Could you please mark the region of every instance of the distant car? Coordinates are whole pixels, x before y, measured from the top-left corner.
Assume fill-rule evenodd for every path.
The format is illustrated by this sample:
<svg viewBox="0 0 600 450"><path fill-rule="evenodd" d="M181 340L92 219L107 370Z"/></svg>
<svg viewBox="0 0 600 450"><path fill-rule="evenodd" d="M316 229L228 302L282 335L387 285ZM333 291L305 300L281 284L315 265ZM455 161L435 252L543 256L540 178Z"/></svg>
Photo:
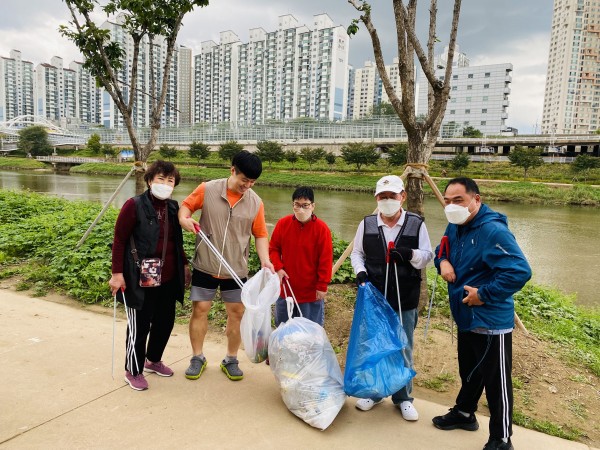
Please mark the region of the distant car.
<svg viewBox="0 0 600 450"><path fill-rule="evenodd" d="M475 153L484 154L492 154L496 152L496 149L493 147L485 146L475 147Z"/></svg>
<svg viewBox="0 0 600 450"><path fill-rule="evenodd" d="M564 147L558 146L547 146L545 147L544 148L544 152L550 154L562 154L566 152L566 150Z"/></svg>

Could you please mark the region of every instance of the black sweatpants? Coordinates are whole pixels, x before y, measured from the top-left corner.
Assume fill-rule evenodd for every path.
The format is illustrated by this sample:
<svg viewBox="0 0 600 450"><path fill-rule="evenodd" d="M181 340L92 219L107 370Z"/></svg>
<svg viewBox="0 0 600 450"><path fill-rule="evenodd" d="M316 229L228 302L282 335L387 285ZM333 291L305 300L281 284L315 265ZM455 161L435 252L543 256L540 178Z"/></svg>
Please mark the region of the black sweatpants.
<svg viewBox="0 0 600 450"><path fill-rule="evenodd" d="M507 438L512 435L513 394L511 377L512 367L512 332L499 335L489 335L470 332L458 332L458 356L459 370L462 383L461 388L456 400L456 405L459 410L468 413L474 413L484 388L490 412L489 431L490 437L496 439Z"/></svg>
<svg viewBox="0 0 600 450"><path fill-rule="evenodd" d="M174 289L176 281L171 281L156 287L146 288L144 303L141 310L136 310L132 308L127 308L128 324L126 336L126 352L125 369L135 376L143 372L144 364L146 357L149 361L156 362L161 361L164 350L168 342L175 320L175 300Z"/></svg>

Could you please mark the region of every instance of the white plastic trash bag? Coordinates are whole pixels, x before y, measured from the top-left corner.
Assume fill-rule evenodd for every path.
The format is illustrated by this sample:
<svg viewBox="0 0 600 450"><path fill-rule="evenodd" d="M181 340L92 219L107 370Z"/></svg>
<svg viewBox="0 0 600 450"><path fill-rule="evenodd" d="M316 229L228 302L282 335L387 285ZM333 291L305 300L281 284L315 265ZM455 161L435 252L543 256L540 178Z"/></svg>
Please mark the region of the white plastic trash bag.
<svg viewBox="0 0 600 450"><path fill-rule="evenodd" d="M324 329L319 325L303 317L295 317L280 325L271 335L268 349L270 366L279 384L283 401L291 412L313 427L324 430L331 424L345 403L346 397L343 387L343 378L338 361Z"/></svg>
<svg viewBox="0 0 600 450"><path fill-rule="evenodd" d="M267 358L268 354L267 346L271 332L271 305L279 298L280 284L279 276L268 269L263 268L245 283L242 289L241 296L241 300L245 307L245 311L240 324L240 331L246 354L251 362L258 363L263 361Z"/></svg>

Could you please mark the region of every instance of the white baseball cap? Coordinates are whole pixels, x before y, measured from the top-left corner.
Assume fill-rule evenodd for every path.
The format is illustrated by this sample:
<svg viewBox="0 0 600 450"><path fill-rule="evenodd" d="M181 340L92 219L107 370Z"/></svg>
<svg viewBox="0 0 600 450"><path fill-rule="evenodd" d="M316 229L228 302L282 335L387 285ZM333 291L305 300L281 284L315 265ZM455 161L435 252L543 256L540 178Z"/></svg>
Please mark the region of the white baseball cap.
<svg viewBox="0 0 600 450"><path fill-rule="evenodd" d="M378 181L376 185L375 196L383 192L387 192L400 193L404 191L404 184L401 178L395 175L389 175L383 177Z"/></svg>

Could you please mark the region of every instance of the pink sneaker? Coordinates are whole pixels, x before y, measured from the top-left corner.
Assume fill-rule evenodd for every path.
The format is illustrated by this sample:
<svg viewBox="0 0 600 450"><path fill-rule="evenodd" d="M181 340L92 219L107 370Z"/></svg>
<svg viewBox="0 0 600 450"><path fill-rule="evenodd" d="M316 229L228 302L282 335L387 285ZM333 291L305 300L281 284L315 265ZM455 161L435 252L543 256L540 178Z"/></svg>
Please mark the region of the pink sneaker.
<svg viewBox="0 0 600 450"><path fill-rule="evenodd" d="M148 384L143 375L144 374L139 374L135 376L128 371L125 371L125 381L129 384L132 389L140 391L148 389Z"/></svg>
<svg viewBox="0 0 600 450"><path fill-rule="evenodd" d="M168 366L164 365L162 361L157 362L153 362L146 360L144 367L144 372L152 372L164 377L171 377L174 373Z"/></svg>

